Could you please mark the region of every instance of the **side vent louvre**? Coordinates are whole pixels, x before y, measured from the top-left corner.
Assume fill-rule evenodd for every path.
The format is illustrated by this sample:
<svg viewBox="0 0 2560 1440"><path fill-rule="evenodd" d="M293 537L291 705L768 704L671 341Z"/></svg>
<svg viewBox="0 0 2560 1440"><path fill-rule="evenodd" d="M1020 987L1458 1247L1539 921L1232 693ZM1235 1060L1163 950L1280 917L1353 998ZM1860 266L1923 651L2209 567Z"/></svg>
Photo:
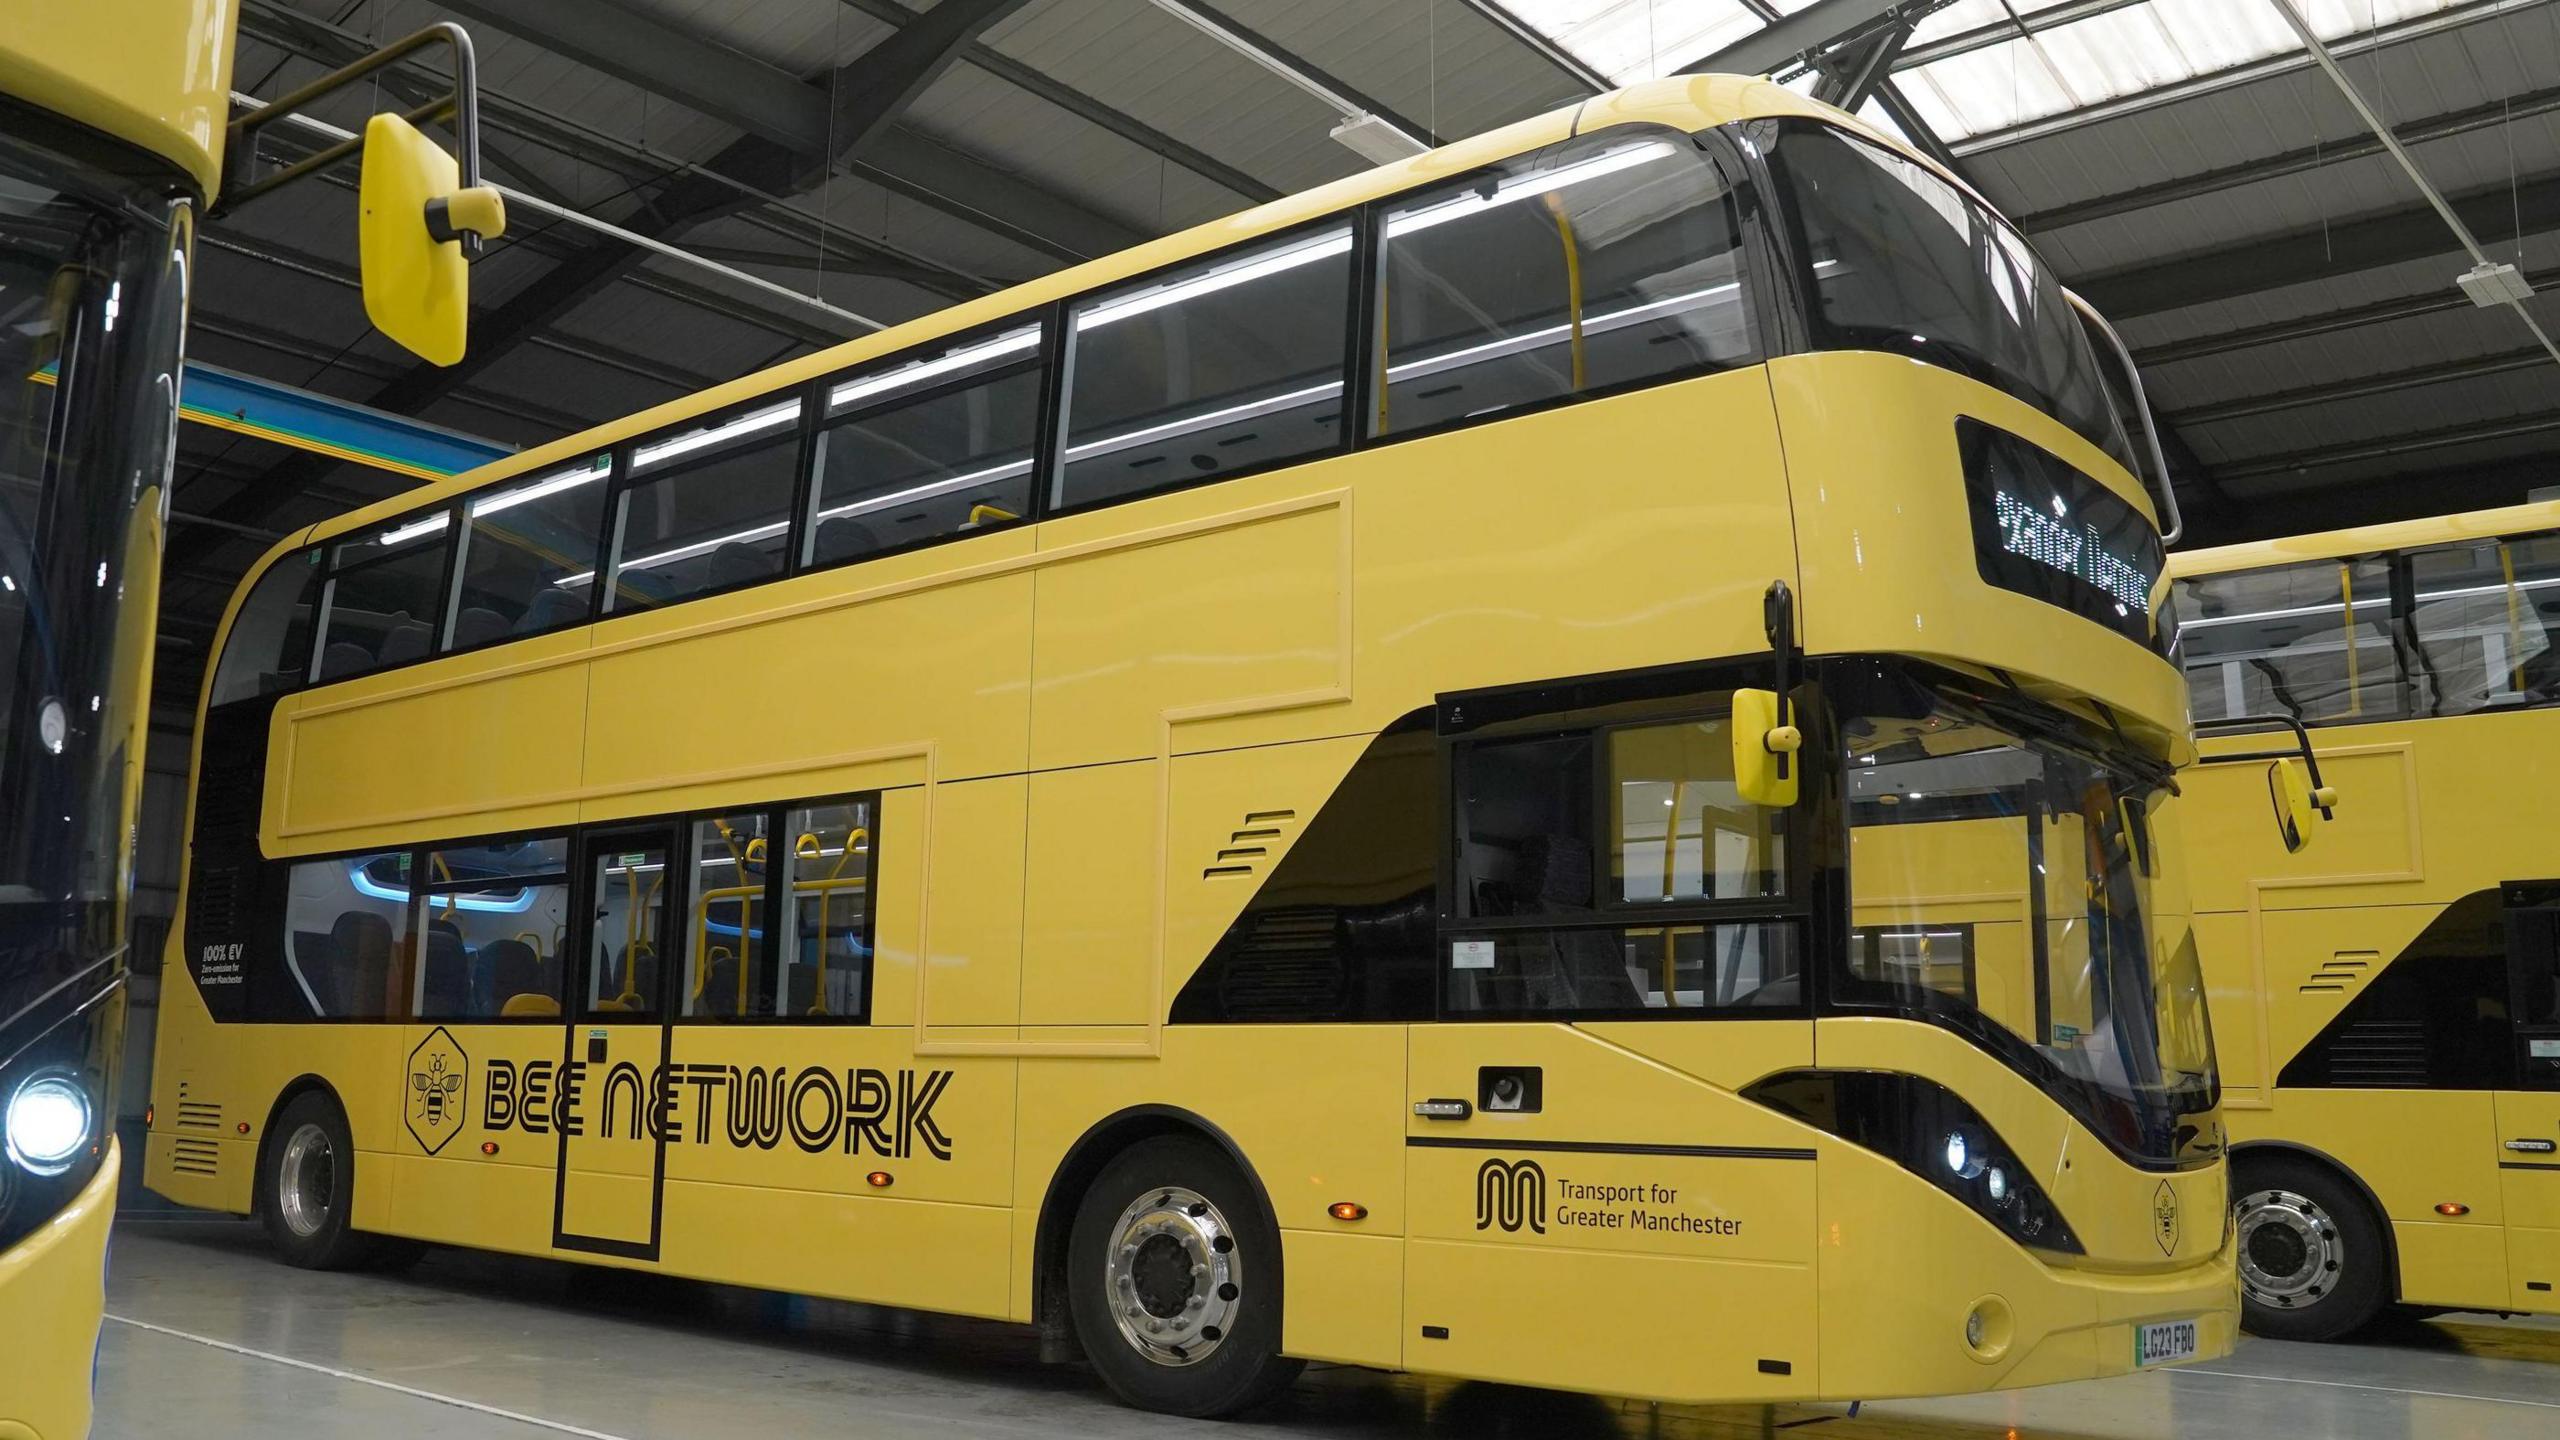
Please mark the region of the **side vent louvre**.
<svg viewBox="0 0 2560 1440"><path fill-rule="evenodd" d="M1225 843L1218 847L1210 863L1202 871L1204 878L1249 878L1260 872L1296 822L1295 810L1258 810L1246 813L1241 824L1233 830Z"/></svg>
<svg viewBox="0 0 2560 1440"><path fill-rule="evenodd" d="M2424 1088L2430 1079L2424 1022L2413 1020L2363 1020L2349 1025L2337 1033L2328 1051L2329 1083L2338 1087Z"/></svg>
<svg viewBox="0 0 2560 1440"><path fill-rule="evenodd" d="M222 1127L222 1105L190 1097L190 1083L182 1081L178 1086L175 1124L181 1128L217 1131Z"/></svg>
<svg viewBox="0 0 2560 1440"><path fill-rule="evenodd" d="M1312 1013L1333 1014L1341 1005L1349 981L1335 927L1335 912L1329 907L1273 908L1253 915L1231 935L1233 958L1220 974L1217 998L1229 1017L1236 1020L1285 1019Z"/></svg>
<svg viewBox="0 0 2560 1440"><path fill-rule="evenodd" d="M2331 960L2323 963L2299 989L2302 994L2343 993L2370 975L2382 959L2378 951L2342 951L2334 954Z"/></svg>
<svg viewBox="0 0 2560 1440"><path fill-rule="evenodd" d="M216 1176L219 1172L221 1146L216 1141L191 1138L179 1138L173 1142L172 1168L181 1173L206 1177Z"/></svg>
<svg viewBox="0 0 2560 1440"><path fill-rule="evenodd" d="M226 836L242 832L254 833L264 781L263 766L205 766L198 775L195 820L198 834Z"/></svg>

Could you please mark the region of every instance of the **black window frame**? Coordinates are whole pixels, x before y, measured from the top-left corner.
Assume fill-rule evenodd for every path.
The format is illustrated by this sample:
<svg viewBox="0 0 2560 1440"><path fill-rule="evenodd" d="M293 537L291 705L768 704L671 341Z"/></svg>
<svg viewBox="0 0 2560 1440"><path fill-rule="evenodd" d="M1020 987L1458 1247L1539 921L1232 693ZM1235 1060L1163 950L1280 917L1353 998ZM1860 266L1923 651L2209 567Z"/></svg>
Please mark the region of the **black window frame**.
<svg viewBox="0 0 2560 1440"><path fill-rule="evenodd" d="M313 628L312 647L302 688L331 685L390 672L441 658L436 645L451 625L455 596L455 563L459 548L457 531L466 495L457 495L432 505L322 539L313 546L321 552L322 584ZM389 533L421 523L440 512L444 515L438 585L432 616L422 617L430 629L427 651L418 658L384 664L378 658L364 669L325 678L318 674L329 643L330 621L336 607L339 578L395 563L406 557L400 551L341 564L338 552L360 542L363 532Z"/></svg>
<svg viewBox="0 0 2560 1440"><path fill-rule="evenodd" d="M404 905L410 920L409 992L398 1015L362 1018L312 1015L249 1015L217 1024L470 1025L561 1026L576 1023L567 994L574 956L559 954L562 1014L518 1016L424 1013L415 995L423 971L428 902L439 892L470 891L475 881L426 882L427 859L432 853L508 843L555 841L565 845L566 868L524 876L525 885L569 885L573 913L587 881L581 872L587 841L645 830L669 829L679 836L669 861L672 871L664 891L671 923L690 924L697 861L696 825L714 818L758 813L779 836L793 811L836 805L866 805L869 885L859 942L866 951L857 1013L839 1015L707 1016L682 1014L678 1003L645 1020L670 1025L843 1027L871 1024L879 970L877 944L884 805L890 786L597 821L589 824L476 833L291 855L261 862L281 876L295 867L392 854L407 855L412 882ZM769 862L762 900L770 916L782 914L783 867ZM290 904L252 921L255 933L280 937L290 922ZM661 987L680 986L685 967L661 963ZM252 960L282 966L281 945ZM681 999L671 989L662 999ZM675 958L691 960L682 949Z"/></svg>
<svg viewBox="0 0 2560 1440"><path fill-rule="evenodd" d="M1608 834L1610 771L1605 740L1611 731L1731 718L1731 706L1701 703L1701 698L1768 683L1768 667L1727 662L1703 667L1670 666L1574 682L1540 681L1442 697L1438 706L1438 770L1441 777L1431 1018L1434 1023L1734 1022L1810 1020L1819 1011L1820 947L1831 939L1824 908L1839 881L1820 870L1814 854L1826 818L1817 804L1821 774L1837 772L1808 746L1800 754L1802 800L1777 812L1782 862L1778 895L1750 899L1602 903L1606 888L1594 841L1594 904L1588 912L1558 916L1473 916L1460 913L1460 850L1463 838L1462 758L1471 746L1537 737L1581 736L1593 742L1592 777L1585 794L1595 838ZM1702 928L1710 933L1729 925L1761 925L1786 931L1798 965L1799 995L1791 1005L1566 1008L1517 1006L1453 1011L1449 994L1451 946L1458 941L1514 934ZM1623 706L1643 707L1632 714L1586 724L1565 719L1575 713Z"/></svg>
<svg viewBox="0 0 2560 1440"><path fill-rule="evenodd" d="M595 623L663 612L673 607L784 581L798 573L793 563L802 543L803 515L811 482L812 408L824 400L820 382L811 381L772 390L666 424L613 445L615 472L612 478L589 612ZM663 462L644 475L637 473L640 450L690 433L715 429L753 413L796 401L800 409L788 432L794 472L782 512L781 563L772 573L629 608L608 604L608 588L616 582L621 564L628 500L633 491L676 482L713 464L772 445L779 449L780 436L734 447L705 446L703 454Z"/></svg>
<svg viewBox="0 0 2560 1440"><path fill-rule="evenodd" d="M1365 450L1419 440L1763 364L1782 351L1773 341L1784 332L1775 322L1770 277L1778 273L1757 178L1724 126L1691 133L1660 122L1635 122L1580 132L1534 151L1527 151L1363 203L1360 235L1366 246L1361 286L1367 304L1354 364L1358 404L1356 449ZM1695 148L1725 181L1737 228L1739 307L1750 329L1752 359L1736 364L1703 362L1609 385L1560 394L1481 415L1463 415L1412 429L1372 435L1369 425L1386 360L1375 352L1376 297L1384 284L1386 214L1434 191L1453 191L1503 176L1516 162L1570 147L1627 142L1646 131Z"/></svg>
<svg viewBox="0 0 2560 1440"><path fill-rule="evenodd" d="M593 575L583 611L575 617L538 630L503 635L474 645L454 647L449 644L460 611L465 568L469 558L472 506L478 501L499 495L520 484L535 484L566 471L567 465L533 467L516 475L457 495L454 502L456 529L448 569L446 616L436 635L437 646L428 659L475 654L507 644L556 634L596 623L603 588L603 570L616 518L614 486L627 469L627 444L600 447L585 456L586 463L609 461L612 471L604 477L603 523L599 525L590 559Z"/></svg>
<svg viewBox="0 0 2560 1440"><path fill-rule="evenodd" d="M1044 482L1054 453L1055 427L1048 422L1054 410L1061 353L1062 306L1053 303L938 336L828 373L812 383L801 469L794 507L786 577L830 572L872 560L901 555L1035 524L1043 519ZM816 460L821 439L832 427L860 418L929 403L966 390L1007 380L1028 372L1037 376L1028 508L1021 517L964 534L933 535L857 555L819 562L812 554L822 493ZM953 376L869 404L855 402L840 413L830 413L829 394L839 385L892 372L905 364L981 344L1027 326L1038 329L1037 343L1026 356L992 368Z"/></svg>
<svg viewBox="0 0 2560 1440"><path fill-rule="evenodd" d="M1376 222L1374 201L1323 214L1208 251L1193 254L1062 297L1053 307L1055 355L1044 400L1041 453L1034 496L1034 517L1041 521L1085 514L1147 499L1337 458L1358 449L1355 405L1367 394L1359 379L1365 330L1370 320L1365 279L1371 268ZM1345 343L1338 363L1344 410L1332 445L1252 466L1206 475L1179 475L1159 485L1119 492L1077 504L1056 503L1064 475L1074 364L1073 325L1076 311L1119 293L1142 290L1190 271L1211 270L1258 250L1276 249L1347 225L1351 244L1345 257L1347 298Z"/></svg>

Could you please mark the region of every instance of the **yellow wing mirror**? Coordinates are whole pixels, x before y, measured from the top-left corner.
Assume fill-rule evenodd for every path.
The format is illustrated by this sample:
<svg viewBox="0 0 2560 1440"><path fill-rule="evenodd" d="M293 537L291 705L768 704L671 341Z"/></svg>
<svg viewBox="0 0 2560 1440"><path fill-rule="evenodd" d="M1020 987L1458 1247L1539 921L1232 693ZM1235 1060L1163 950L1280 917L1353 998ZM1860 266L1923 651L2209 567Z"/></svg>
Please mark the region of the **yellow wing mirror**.
<svg viewBox="0 0 2560 1440"><path fill-rule="evenodd" d="M386 336L432 363L448 366L461 360L467 339L469 261L505 229L504 203L497 189L479 184L476 67L468 34L450 22L440 22L345 66L231 122L226 140L226 171L217 207L227 209L361 152L359 249L366 316ZM315 127L340 137L336 142L270 173L250 178L260 130L302 116L315 102L415 52L438 44L451 51L454 79L451 91L404 114L371 116L360 139L322 124ZM422 122L450 122L456 153L448 153L417 127Z"/></svg>
<svg viewBox="0 0 2560 1440"><path fill-rule="evenodd" d="M2335 788L2317 783L2316 777L2303 757L2286 756L2276 759L2268 768L2268 783L2280 839L2289 853L2299 853L2309 847L2314 834L2314 821L2331 818L2337 799Z"/></svg>
<svg viewBox="0 0 2560 1440"><path fill-rule="evenodd" d="M369 321L390 339L436 365L451 365L463 358L468 325L468 263L462 239L466 233L485 239L504 233L503 199L490 187L461 185L458 162L402 116L382 113L367 121L361 166L359 243L364 304Z"/></svg>
<svg viewBox="0 0 2560 1440"><path fill-rule="evenodd" d="M2209 765L2268 761L2267 784L2280 840L2289 853L2301 853L2312 841L2315 821L2331 820L2339 797L2335 788L2324 783L2306 728L2298 719L2281 715L2235 716L2193 723L2198 737L2214 731L2280 728L2291 731L2295 745L2289 750L2260 750L2199 757L2198 764Z"/></svg>
<svg viewBox="0 0 2560 1440"><path fill-rule="evenodd" d="M1778 694L1770 690L1748 689L1734 691L1731 726L1734 778L1741 797L1746 803L1769 808L1790 808L1798 800L1801 765L1795 758L1803 745L1801 729L1784 721Z"/></svg>

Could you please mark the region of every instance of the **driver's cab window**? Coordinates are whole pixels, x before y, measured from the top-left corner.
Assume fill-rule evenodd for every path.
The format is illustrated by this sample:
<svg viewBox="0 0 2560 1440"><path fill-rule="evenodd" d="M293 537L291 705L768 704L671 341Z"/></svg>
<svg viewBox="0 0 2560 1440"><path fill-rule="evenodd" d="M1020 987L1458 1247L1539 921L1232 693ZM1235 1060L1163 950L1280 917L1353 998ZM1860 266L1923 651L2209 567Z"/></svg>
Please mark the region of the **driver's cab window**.
<svg viewBox="0 0 2560 1440"><path fill-rule="evenodd" d="M1446 1010L1451 1014L1566 1013L1596 1015L1793 1006L1803 1001L1794 923L1766 915L1785 889L1785 814L1744 804L1734 785L1728 720L1715 716L1523 732L1459 742L1452 751L1455 824L1451 909L1443 944ZM1727 915L1736 905L1757 907L1752 915Z"/></svg>

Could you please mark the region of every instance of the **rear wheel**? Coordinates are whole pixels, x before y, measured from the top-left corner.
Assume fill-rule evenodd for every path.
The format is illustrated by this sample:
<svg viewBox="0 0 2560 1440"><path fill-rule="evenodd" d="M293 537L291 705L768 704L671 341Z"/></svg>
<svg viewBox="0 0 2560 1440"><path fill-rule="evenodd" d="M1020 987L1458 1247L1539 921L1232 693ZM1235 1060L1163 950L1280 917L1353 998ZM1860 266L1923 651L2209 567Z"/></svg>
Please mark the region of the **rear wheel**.
<svg viewBox="0 0 2560 1440"><path fill-rule="evenodd" d="M2360 1194L2332 1169L2303 1159L2282 1156L2239 1162L2238 1240L2244 1324L2253 1333L2271 1338L2316 1342L2339 1339L2371 1323L2389 1296L2391 1256L2380 1223Z"/></svg>
<svg viewBox="0 0 2560 1440"><path fill-rule="evenodd" d="M295 1097L276 1118L259 1177L256 1209L281 1259L307 1269L344 1269L402 1263L417 1257L420 1246L361 1233L351 1227L355 1174L355 1152L345 1117L332 1097L316 1089Z"/></svg>
<svg viewBox="0 0 2560 1440"><path fill-rule="evenodd" d="M1081 1347L1098 1372L1121 1400L1144 1409L1197 1418L1231 1415L1268 1399L1291 1384L1303 1365L1280 1355L1282 1281L1279 1231L1236 1165L1214 1146L1189 1136L1165 1136L1142 1141L1111 1160L1080 1203L1069 1243L1068 1299Z"/></svg>

